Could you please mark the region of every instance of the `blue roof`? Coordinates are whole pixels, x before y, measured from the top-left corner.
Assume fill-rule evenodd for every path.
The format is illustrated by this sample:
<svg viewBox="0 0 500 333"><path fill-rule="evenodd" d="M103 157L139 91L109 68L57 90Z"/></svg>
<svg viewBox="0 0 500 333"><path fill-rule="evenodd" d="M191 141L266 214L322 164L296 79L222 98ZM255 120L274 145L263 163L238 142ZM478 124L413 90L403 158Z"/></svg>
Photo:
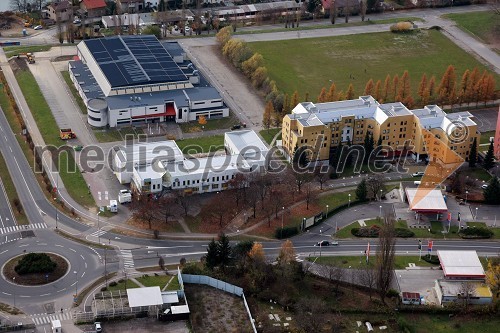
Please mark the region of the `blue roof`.
<svg viewBox="0 0 500 333"><path fill-rule="evenodd" d="M184 81L188 80L186 76L175 62L172 57L154 35L142 35L140 36L119 36L87 40L83 41L113 88L149 84L175 82Z"/></svg>

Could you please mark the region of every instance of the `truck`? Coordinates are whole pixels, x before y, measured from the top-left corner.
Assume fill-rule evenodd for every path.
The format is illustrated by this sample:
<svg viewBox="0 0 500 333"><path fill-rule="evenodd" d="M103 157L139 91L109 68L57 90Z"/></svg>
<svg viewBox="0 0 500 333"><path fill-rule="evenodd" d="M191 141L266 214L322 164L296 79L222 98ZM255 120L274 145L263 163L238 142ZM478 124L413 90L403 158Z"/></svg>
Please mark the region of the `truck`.
<svg viewBox="0 0 500 333"><path fill-rule="evenodd" d="M31 53L19 53L17 56L17 58L20 58L20 56L26 56L26 58L29 64L34 64L35 62L35 58L33 54Z"/></svg>
<svg viewBox="0 0 500 333"><path fill-rule="evenodd" d="M118 201L122 204L127 203L132 201L132 195L130 191L126 189L121 189L118 195Z"/></svg>
<svg viewBox="0 0 500 333"><path fill-rule="evenodd" d="M69 128L63 128L65 129L60 129L60 139L65 140L76 138L76 134Z"/></svg>
<svg viewBox="0 0 500 333"><path fill-rule="evenodd" d="M62 333L62 328L60 320L54 320L51 322L52 332L53 333Z"/></svg>
<svg viewBox="0 0 500 333"><path fill-rule="evenodd" d="M117 213L118 208L117 207L117 200L110 200L110 205L108 207L110 212L115 213Z"/></svg>

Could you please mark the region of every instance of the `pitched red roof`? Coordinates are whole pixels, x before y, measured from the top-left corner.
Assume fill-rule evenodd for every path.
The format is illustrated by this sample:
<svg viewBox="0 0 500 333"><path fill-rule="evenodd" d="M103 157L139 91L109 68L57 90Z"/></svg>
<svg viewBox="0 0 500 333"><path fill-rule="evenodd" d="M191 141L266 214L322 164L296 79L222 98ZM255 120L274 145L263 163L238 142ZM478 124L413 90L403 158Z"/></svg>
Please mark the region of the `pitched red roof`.
<svg viewBox="0 0 500 333"><path fill-rule="evenodd" d="M106 4L104 0L83 0L83 1L85 5L88 10L91 9L101 8L106 7Z"/></svg>

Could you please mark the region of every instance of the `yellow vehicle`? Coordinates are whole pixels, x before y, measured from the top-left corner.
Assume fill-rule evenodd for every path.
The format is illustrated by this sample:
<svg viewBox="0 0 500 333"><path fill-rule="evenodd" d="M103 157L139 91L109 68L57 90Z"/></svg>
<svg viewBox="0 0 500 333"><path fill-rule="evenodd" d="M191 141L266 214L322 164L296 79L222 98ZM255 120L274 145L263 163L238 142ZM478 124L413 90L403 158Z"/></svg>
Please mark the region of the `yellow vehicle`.
<svg viewBox="0 0 500 333"><path fill-rule="evenodd" d="M67 129L60 129L60 139L65 140L76 138L76 134L69 128L65 128Z"/></svg>
<svg viewBox="0 0 500 333"><path fill-rule="evenodd" d="M31 53L19 53L17 56L19 59L21 55L26 56L27 60L29 64L34 64L35 62L35 58L33 54Z"/></svg>

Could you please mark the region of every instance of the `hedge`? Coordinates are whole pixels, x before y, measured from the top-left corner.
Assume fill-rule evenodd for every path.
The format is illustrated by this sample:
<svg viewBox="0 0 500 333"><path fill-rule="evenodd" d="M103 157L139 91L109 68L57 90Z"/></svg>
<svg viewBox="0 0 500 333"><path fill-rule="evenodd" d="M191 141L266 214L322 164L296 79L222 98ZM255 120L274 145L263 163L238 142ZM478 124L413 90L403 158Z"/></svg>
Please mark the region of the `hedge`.
<svg viewBox="0 0 500 333"><path fill-rule="evenodd" d="M351 234L357 237L362 237L375 238L379 237L380 227L376 225L374 225L369 227L353 228L351 230ZM414 232L408 229L402 228L395 228L395 236L401 238L410 238L415 236Z"/></svg>
<svg viewBox="0 0 500 333"><path fill-rule="evenodd" d="M284 227L283 229L281 228L277 228L275 231L275 238L280 239L288 238L298 234L300 232L299 231L298 227Z"/></svg>
<svg viewBox="0 0 500 333"><path fill-rule="evenodd" d="M438 256L436 255L431 255L427 254L427 255L422 256L422 259L427 262L431 264L438 265L440 265L440 261Z"/></svg>
<svg viewBox="0 0 500 333"><path fill-rule="evenodd" d="M468 239L487 239L492 237L494 233L490 230L488 228L480 227L468 227L470 228L463 229L459 231L459 235L461 238Z"/></svg>

